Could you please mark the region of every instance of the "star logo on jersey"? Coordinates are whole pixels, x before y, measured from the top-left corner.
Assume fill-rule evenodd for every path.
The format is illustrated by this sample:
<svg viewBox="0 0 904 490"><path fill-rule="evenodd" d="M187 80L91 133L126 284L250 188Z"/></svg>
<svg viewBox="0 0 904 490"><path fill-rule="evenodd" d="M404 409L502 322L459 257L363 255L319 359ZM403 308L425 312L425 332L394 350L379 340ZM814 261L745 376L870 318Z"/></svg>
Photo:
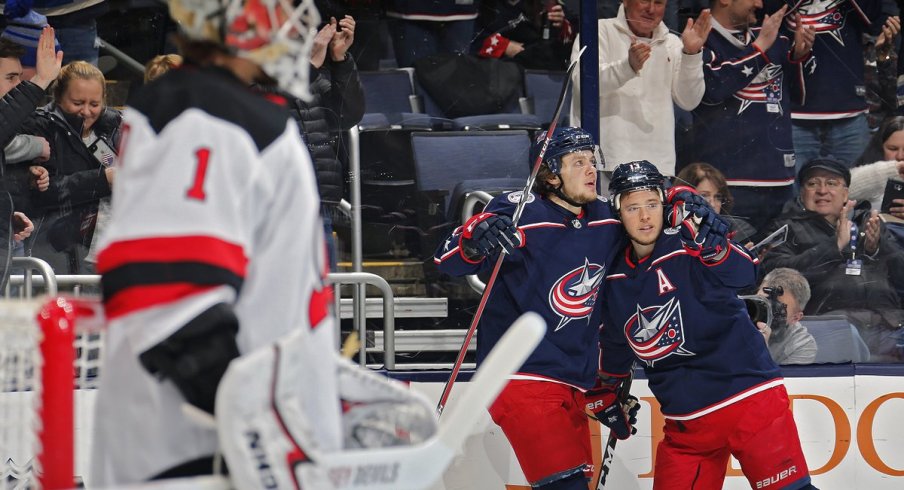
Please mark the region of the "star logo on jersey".
<svg viewBox="0 0 904 490"><path fill-rule="evenodd" d="M798 9L801 21L804 25L812 27L817 35L822 34L827 34L837 41L840 45L844 45L841 35L841 30L844 26L846 17L851 7L846 0L815 0L817 1L807 2ZM793 23L789 22L789 26L792 30L796 27Z"/></svg>
<svg viewBox="0 0 904 490"><path fill-rule="evenodd" d="M742 102L738 110L739 115L745 111L752 103L770 103L777 104L779 112L781 112L782 89L783 75L781 66L770 63L758 73L754 79L744 88L736 92L734 96Z"/></svg>
<svg viewBox="0 0 904 490"><path fill-rule="evenodd" d="M679 300L673 297L669 302L664 305L643 308L639 305L636 306L636 313L627 320L624 329L629 343L635 354L649 366L653 367L654 363L674 354L686 356L695 354L683 348L685 340Z"/></svg>
<svg viewBox="0 0 904 490"><path fill-rule="evenodd" d="M560 320L554 331L559 330L573 320L584 318L589 318L598 296L601 283L604 276L605 267L597 264L592 265L586 257L583 265L565 274L552 287L549 294L549 303L555 313L560 316Z"/></svg>

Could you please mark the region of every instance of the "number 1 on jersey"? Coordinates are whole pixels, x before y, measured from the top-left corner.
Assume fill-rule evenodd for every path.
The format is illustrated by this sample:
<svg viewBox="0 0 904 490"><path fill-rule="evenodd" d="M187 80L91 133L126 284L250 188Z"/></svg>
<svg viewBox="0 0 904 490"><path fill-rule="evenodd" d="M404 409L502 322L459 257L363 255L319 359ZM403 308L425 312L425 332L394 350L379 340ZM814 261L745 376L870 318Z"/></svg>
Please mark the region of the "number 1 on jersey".
<svg viewBox="0 0 904 490"><path fill-rule="evenodd" d="M188 190L186 195L189 198L203 201L207 198L203 188L209 160L210 152L210 148L200 148L195 153L197 161L193 185Z"/></svg>

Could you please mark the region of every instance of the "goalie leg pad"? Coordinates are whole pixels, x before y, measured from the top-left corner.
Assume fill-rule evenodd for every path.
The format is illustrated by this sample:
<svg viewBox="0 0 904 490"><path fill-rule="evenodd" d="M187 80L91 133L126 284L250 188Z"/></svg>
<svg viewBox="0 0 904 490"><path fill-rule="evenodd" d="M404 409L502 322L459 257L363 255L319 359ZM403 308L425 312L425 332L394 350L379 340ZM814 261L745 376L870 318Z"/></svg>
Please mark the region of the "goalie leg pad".
<svg viewBox="0 0 904 490"><path fill-rule="evenodd" d="M231 361L240 355L235 337L238 331L238 320L231 306L224 303L219 303L200 314L165 340L144 352L139 357L141 364L147 371L161 379L167 379L173 382L186 400L193 405L213 414L216 391L223 374Z"/></svg>

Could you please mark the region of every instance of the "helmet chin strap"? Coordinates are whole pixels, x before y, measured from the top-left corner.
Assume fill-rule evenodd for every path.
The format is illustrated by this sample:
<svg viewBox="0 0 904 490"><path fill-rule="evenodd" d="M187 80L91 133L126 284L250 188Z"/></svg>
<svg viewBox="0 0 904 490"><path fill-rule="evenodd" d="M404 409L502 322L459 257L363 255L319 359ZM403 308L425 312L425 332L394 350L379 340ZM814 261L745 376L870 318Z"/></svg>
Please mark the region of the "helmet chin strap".
<svg viewBox="0 0 904 490"><path fill-rule="evenodd" d="M570 205L581 208L584 204L583 203L579 203L566 196L564 192L562 192L563 182L561 181L561 177L559 177L560 183L555 189L554 192L555 195Z"/></svg>

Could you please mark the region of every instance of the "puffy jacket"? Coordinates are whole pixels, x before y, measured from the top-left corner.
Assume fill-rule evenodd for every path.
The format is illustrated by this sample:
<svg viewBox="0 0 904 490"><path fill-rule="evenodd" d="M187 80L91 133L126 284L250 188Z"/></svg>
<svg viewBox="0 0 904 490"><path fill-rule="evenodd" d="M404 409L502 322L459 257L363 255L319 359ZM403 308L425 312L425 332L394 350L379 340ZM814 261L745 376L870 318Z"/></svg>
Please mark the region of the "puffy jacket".
<svg viewBox="0 0 904 490"><path fill-rule="evenodd" d="M789 227L788 239L785 243L766 253L762 261L764 273L780 267L788 267L799 271L807 278L813 295L805 309L805 314L819 314L834 310L867 308L876 310L901 308L901 300L896 290L903 285L896 282L904 264L904 251L897 244L894 238L883 228L878 251L874 257L869 257L860 252L856 256L863 261L861 275L846 275L847 260L851 258L850 243L840 252L836 246L836 227L817 213L803 209L798 205L788 207L769 230L773 230L787 223ZM861 210L853 217L860 231L864 231L869 210ZM858 239L858 251L863 251L863 239Z"/></svg>
<svg viewBox="0 0 904 490"><path fill-rule="evenodd" d="M16 165L10 168L5 168L4 154L0 150L0 225L0 274L0 290L5 285L12 243L11 215L14 209L22 209L24 205L23 195L29 184L27 166ZM20 131L22 123L30 117L44 96L44 90L32 83L26 80L15 87L0 100L0 148L4 147Z"/></svg>
<svg viewBox="0 0 904 490"><path fill-rule="evenodd" d="M338 158L339 143L342 132L356 125L361 119L365 110L364 95L354 60L349 55L345 61L333 62L328 58L319 69L312 68L312 79L310 87L313 98L309 103L296 98L289 103L290 113L298 122L314 164L322 203L326 205L336 205L342 198L345 178L342 163Z"/></svg>
<svg viewBox="0 0 904 490"><path fill-rule="evenodd" d="M30 203L29 215L35 224L35 232L26 244L26 251L37 257L48 261L57 274L69 274L88 273L83 261L94 232L94 221L100 199L110 196L111 190L105 175L105 168L89 150L81 138L83 120L79 117L65 114L53 103L38 110L34 117L25 124L20 132L42 136L50 142L51 152L50 160L44 164L50 175L50 188L43 192L29 191ZM116 109L106 108L93 126L94 133L111 148L118 148L122 115Z"/></svg>

